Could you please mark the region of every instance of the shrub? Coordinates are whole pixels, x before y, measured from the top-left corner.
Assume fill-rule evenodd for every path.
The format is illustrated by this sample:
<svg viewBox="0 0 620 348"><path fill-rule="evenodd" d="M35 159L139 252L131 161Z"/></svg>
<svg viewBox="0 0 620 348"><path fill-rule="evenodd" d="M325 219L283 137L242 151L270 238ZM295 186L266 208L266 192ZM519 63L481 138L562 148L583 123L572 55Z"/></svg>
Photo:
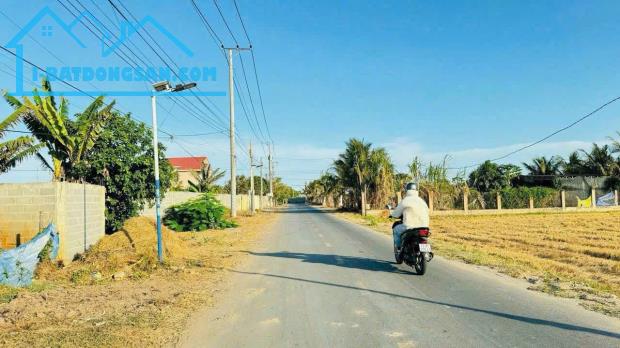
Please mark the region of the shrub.
<svg viewBox="0 0 620 348"><path fill-rule="evenodd" d="M178 232L185 231L200 231L208 229L219 229L233 227L237 226L234 222L223 219L226 212L224 206L210 193L205 193L199 197L190 201L173 206L166 210L163 220L164 224L169 228Z"/></svg>
<svg viewBox="0 0 620 348"><path fill-rule="evenodd" d="M511 187L505 188L499 191L502 199L502 207L507 209L528 208L529 206L529 198L532 197L534 202L534 206L538 208L554 206L556 200L559 194L556 189L545 187ZM491 195L489 200L495 199L495 194ZM490 201L490 205L494 205Z"/></svg>
<svg viewBox="0 0 620 348"><path fill-rule="evenodd" d="M105 201L105 216L106 232L111 233L121 229L126 220L139 214L146 204L155 200L154 162L152 138L151 132L144 124L133 120L129 115L114 114L102 131L91 151L85 155L86 159L67 172L67 177L72 180L79 181L83 180L89 183L106 186ZM170 188L174 170L166 159L164 146L159 144L160 185L162 194Z"/></svg>

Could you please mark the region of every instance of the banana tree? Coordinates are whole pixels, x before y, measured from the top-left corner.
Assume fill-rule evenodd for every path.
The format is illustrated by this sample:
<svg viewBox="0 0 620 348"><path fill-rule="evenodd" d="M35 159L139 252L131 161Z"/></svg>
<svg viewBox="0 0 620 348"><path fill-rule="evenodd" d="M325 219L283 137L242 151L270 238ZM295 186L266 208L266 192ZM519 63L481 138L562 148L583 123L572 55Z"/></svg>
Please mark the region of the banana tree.
<svg viewBox="0 0 620 348"><path fill-rule="evenodd" d="M20 118L37 140L48 149L52 162L48 163L43 156L38 156L42 163L51 170L55 181L64 180L66 172L70 170L83 159L88 152L94 145L104 127L113 114L112 112L115 102L105 105L103 96L98 97L72 120L68 114L68 101L61 96L59 104L54 97L49 81L42 80L42 94L35 88L33 98L24 97L20 100L5 93L4 98L15 110L8 118Z"/></svg>

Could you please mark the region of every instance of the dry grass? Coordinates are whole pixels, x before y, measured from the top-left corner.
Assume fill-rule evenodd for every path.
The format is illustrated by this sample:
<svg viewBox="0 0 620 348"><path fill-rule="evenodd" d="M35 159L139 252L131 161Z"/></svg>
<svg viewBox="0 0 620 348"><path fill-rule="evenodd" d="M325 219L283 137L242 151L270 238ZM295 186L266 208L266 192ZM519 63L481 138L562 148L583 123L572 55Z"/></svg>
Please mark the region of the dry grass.
<svg viewBox="0 0 620 348"><path fill-rule="evenodd" d="M241 216L236 220L241 227L225 230L214 230L192 233L176 233L164 230L166 264L162 266L156 262L155 233L153 221L145 218L134 218L125 225L124 230L104 238L81 259L63 268L58 268L50 264L40 268L38 278L32 287L17 290L0 286L0 346L7 347L96 347L103 346L126 347L165 346L175 343L191 313L202 306L209 305L221 287L227 268L232 267L243 259L245 252L276 219L277 214L260 214L254 217ZM121 272L125 275L122 280L114 280L112 276Z"/></svg>
<svg viewBox="0 0 620 348"><path fill-rule="evenodd" d="M528 279L532 284L531 288L564 297L578 298L585 307L620 317L620 228L620 211L602 212L549 213L527 214L435 216L431 217L432 241L437 255L459 259L469 263L488 266L513 276ZM363 218L344 213L345 218L368 225L385 233L391 233L391 223L385 218Z"/></svg>

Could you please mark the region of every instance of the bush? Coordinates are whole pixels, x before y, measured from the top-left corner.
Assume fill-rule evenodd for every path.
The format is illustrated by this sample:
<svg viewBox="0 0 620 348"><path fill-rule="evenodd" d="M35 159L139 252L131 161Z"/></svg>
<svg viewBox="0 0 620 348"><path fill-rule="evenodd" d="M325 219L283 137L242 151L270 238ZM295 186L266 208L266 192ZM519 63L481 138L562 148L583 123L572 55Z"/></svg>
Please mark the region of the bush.
<svg viewBox="0 0 620 348"><path fill-rule="evenodd" d="M620 176L614 176L607 178L604 183L604 189L610 191L616 190L620 190Z"/></svg>
<svg viewBox="0 0 620 348"><path fill-rule="evenodd" d="M502 208L510 209L527 208L529 207L529 198L532 197L534 202L534 207L538 208L547 207L553 207L559 194L556 189L545 187L511 187L505 188L499 191L502 199ZM489 206L496 206L493 201L495 198L495 193L489 196Z"/></svg>
<svg viewBox="0 0 620 348"><path fill-rule="evenodd" d="M169 228L178 232L185 231L200 231L208 229L219 229L233 227L237 226L234 222L225 220L224 216L226 212L224 206L210 193L206 193L197 198L181 204L175 205L167 209L162 222Z"/></svg>

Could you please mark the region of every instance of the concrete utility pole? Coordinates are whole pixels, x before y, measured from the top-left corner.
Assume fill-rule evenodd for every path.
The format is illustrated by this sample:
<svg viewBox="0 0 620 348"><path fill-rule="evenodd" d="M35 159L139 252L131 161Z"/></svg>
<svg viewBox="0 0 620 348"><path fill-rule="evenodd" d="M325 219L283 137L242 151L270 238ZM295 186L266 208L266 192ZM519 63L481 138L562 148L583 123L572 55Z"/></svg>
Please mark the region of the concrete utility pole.
<svg viewBox="0 0 620 348"><path fill-rule="evenodd" d="M249 147L250 167L250 210L251 214L254 214L255 210L254 201L254 177L253 170L254 166L253 159L252 144L251 141Z"/></svg>
<svg viewBox="0 0 620 348"><path fill-rule="evenodd" d="M230 119L229 131L230 153L230 197L231 201L230 205L232 217L236 217L236 169L235 146L235 136L234 101L234 90L233 59L232 55L233 49L228 49L229 80L229 97Z"/></svg>
<svg viewBox="0 0 620 348"><path fill-rule="evenodd" d="M259 206L259 210L261 210L261 212L263 208L262 204L263 198L263 162L261 157L261 161L259 166L260 168L260 193Z"/></svg>
<svg viewBox="0 0 620 348"><path fill-rule="evenodd" d="M234 83L233 60L233 51L249 50L251 48L240 48L239 46L232 48L226 48L222 46L223 49L228 51L229 79L229 97L230 119L229 139L230 143L230 186L231 191L230 195L231 203L230 205L231 209L231 217L236 217L237 213L236 200L236 166L235 143L235 126L234 103Z"/></svg>
<svg viewBox="0 0 620 348"><path fill-rule="evenodd" d="M274 203L273 184L273 167L272 162L273 164L272 152L272 148L270 143L269 146L269 153L268 157L269 165L268 171L269 170L268 174L269 176L269 193L271 205L272 207L274 206L273 201Z"/></svg>

